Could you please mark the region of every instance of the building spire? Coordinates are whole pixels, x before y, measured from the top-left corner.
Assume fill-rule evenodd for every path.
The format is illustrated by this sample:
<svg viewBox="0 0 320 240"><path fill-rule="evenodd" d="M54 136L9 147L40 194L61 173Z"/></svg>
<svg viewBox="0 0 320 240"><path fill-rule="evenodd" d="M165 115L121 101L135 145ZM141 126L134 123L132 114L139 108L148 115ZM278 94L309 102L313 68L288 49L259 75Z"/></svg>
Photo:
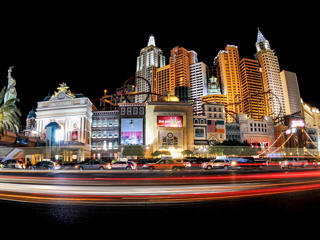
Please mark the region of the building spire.
<svg viewBox="0 0 320 240"><path fill-rule="evenodd" d="M269 42L263 35L259 28L258 27L257 39L256 46L257 52L262 51L260 50L265 50L269 49L269 50L271 49L270 46Z"/></svg>
<svg viewBox="0 0 320 240"><path fill-rule="evenodd" d="M155 39L153 35L151 34L149 37L148 46L156 46L155 43Z"/></svg>
<svg viewBox="0 0 320 240"><path fill-rule="evenodd" d="M266 41L266 40L259 28L258 26L257 43L258 41L258 43Z"/></svg>

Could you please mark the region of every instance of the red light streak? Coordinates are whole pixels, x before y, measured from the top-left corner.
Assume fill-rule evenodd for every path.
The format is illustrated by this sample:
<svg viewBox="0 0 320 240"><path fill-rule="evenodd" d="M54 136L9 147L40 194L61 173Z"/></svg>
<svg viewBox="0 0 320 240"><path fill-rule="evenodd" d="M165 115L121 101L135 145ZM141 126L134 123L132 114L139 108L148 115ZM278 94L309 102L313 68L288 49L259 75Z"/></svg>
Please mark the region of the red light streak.
<svg viewBox="0 0 320 240"><path fill-rule="evenodd" d="M186 180L231 180L247 180L258 179L256 180L265 179L278 179L297 178L320 177L320 170L312 170L308 171L290 172L285 171L285 172L262 173L242 174L232 175L228 174L215 176L210 175L202 176L191 176L163 177L109 177L89 178L85 178L77 177L79 178L69 177L41 177L19 176L0 176L0 179L17 179L24 180L22 179L29 180L48 180L59 181L59 180L70 181L76 180L89 181L146 181L181 180L185 181Z"/></svg>

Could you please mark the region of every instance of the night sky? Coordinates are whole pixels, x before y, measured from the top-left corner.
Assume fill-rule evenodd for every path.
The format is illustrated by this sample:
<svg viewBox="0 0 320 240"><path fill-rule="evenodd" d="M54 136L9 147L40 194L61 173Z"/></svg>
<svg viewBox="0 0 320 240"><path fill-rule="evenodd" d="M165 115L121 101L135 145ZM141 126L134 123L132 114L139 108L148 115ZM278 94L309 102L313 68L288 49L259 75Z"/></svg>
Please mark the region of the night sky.
<svg viewBox="0 0 320 240"><path fill-rule="evenodd" d="M147 45L149 34L155 35L156 45L162 49L169 64L169 50L176 46L181 46L197 52L199 60L211 65L219 50L224 49L227 44L238 45L240 57L254 58L258 26L278 56L281 70L285 69L297 73L302 97L305 101L320 107L320 101L317 96L318 90L315 84L318 79L318 62L311 61L318 53L318 21L314 6L291 5L281 9L278 5L265 6L251 5L244 8L242 4L235 5L230 3L209 5L206 3L195 5L183 3L157 2L149 3L142 8L135 3L130 4L122 2L117 6L92 4L62 5L50 3L46 5L14 5L1 7L0 18L1 37L0 52L0 78L1 88L7 84L7 68L14 65L13 73L20 102L19 106L23 112L22 122L25 123L25 116L32 107L36 108L36 103L55 91L59 83L66 82L72 92L82 93L91 99L99 98L103 93L103 89L108 89L111 93L127 79L135 75L136 59L141 49Z"/></svg>

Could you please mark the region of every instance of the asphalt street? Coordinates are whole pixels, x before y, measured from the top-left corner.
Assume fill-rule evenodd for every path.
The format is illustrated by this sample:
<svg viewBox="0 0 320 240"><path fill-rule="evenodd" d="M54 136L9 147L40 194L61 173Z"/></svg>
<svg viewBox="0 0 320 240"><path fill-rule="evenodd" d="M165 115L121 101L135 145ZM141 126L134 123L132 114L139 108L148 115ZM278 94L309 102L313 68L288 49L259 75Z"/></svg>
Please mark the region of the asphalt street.
<svg viewBox="0 0 320 240"><path fill-rule="evenodd" d="M1 225L2 229L7 229L12 227L21 229L21 233L37 233L39 229L49 229L51 235L69 234L73 236L84 231L96 236L105 236L115 232L122 236L132 237L136 235L143 237L149 236L167 237L173 234L183 237L195 233L200 237L207 237L222 232L228 236L251 236L258 228L260 236L280 236L285 233L286 237L295 232L315 233L312 230L317 228L320 211L319 203L320 197L320 170L312 168L287 170L273 169L249 169L238 171L215 170L211 171L181 171L177 172L167 171L82 171L14 171L0 170L0 199ZM153 235L146 234L150 229Z"/></svg>

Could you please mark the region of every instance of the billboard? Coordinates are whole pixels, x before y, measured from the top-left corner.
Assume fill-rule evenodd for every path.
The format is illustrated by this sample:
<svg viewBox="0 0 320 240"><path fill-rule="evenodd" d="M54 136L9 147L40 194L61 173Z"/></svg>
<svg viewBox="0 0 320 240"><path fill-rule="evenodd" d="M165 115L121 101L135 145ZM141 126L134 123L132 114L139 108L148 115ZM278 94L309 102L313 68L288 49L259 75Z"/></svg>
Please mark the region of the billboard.
<svg viewBox="0 0 320 240"><path fill-rule="evenodd" d="M183 117L181 116L157 116L157 126L160 127L178 128L182 128L183 126Z"/></svg>
<svg viewBox="0 0 320 240"><path fill-rule="evenodd" d="M122 118L121 121L121 145L130 145L143 144L143 118Z"/></svg>

